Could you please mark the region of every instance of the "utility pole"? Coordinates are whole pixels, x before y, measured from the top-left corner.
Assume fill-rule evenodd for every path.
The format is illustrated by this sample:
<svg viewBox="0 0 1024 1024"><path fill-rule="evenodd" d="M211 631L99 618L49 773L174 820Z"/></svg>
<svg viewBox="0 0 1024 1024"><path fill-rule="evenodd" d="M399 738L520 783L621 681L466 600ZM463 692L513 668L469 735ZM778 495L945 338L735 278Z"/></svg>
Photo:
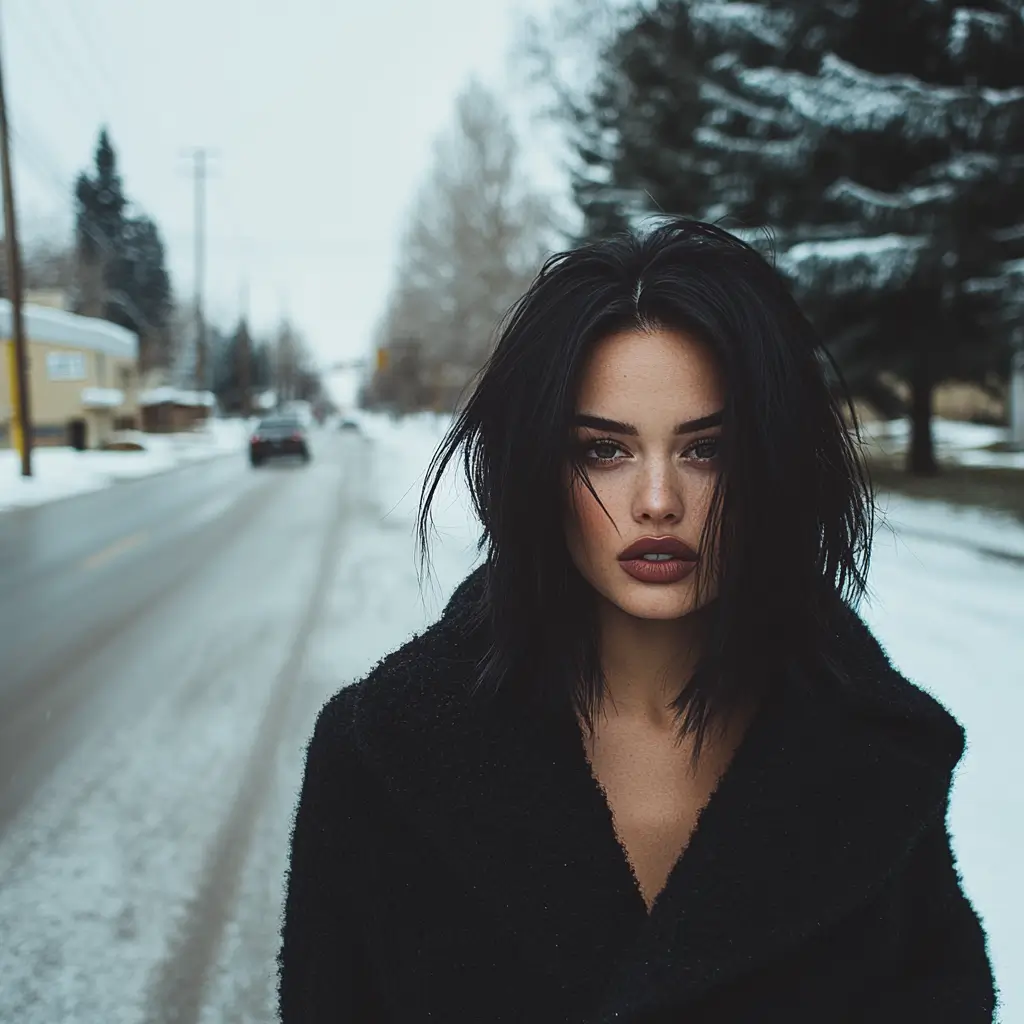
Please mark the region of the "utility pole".
<svg viewBox="0 0 1024 1024"><path fill-rule="evenodd" d="M208 166L207 162L208 152L205 148L196 148L188 154L193 161L194 182L195 244L195 331L196 343L195 386L198 391L207 391L206 384L207 340L203 304L205 268L205 189Z"/></svg>
<svg viewBox="0 0 1024 1024"><path fill-rule="evenodd" d="M2 167L2 182L5 228L8 288L10 296L12 357L10 364L12 399L12 438L20 450L23 477L32 477L32 438L28 362L22 315L22 283L9 144L9 130L2 66L0 61L0 163Z"/></svg>

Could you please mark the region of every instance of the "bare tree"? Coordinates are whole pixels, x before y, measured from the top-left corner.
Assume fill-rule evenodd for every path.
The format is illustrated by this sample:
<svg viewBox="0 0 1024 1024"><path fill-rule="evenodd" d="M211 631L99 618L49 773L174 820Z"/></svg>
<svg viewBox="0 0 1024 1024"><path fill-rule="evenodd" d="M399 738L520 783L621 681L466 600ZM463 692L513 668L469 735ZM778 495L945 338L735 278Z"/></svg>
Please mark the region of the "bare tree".
<svg viewBox="0 0 1024 1024"><path fill-rule="evenodd" d="M493 344L495 329L506 311L525 290L557 240L551 207L547 199L531 187L520 165L520 149L509 116L496 95L473 79L457 99L453 126L436 142L433 165L414 201L387 307L378 327L378 345L395 353L369 390L380 395L402 393L407 403L449 409L486 358ZM420 378L417 387L392 387L384 378L390 373L410 373L413 367Z"/></svg>
<svg viewBox="0 0 1024 1024"><path fill-rule="evenodd" d="M518 70L522 85L537 90L536 114L552 120L573 135L576 121L586 115L588 97L604 50L614 39L619 29L642 4L643 0L556 0L541 14L531 14L522 19L513 53L513 61Z"/></svg>
<svg viewBox="0 0 1024 1024"><path fill-rule="evenodd" d="M74 277L74 255L70 246L53 237L39 236L29 241L25 246L22 256L23 283L26 290L49 290L70 291ZM0 247L0 295L7 298L6 251Z"/></svg>
<svg viewBox="0 0 1024 1024"><path fill-rule="evenodd" d="M286 318L279 323L271 343L271 373L274 389L280 404L296 401L314 401L322 396L323 384L315 356L303 334Z"/></svg>

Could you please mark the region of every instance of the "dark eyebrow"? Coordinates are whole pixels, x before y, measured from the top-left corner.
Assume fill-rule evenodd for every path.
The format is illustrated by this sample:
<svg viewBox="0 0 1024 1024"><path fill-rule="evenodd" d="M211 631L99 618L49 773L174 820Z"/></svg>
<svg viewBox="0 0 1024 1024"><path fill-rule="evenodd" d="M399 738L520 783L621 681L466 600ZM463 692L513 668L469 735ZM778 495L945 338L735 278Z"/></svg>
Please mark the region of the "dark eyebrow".
<svg viewBox="0 0 1024 1024"><path fill-rule="evenodd" d="M638 436L639 431L634 425L588 414L579 414L574 417L574 426L591 428L629 436ZM721 425L723 412L719 411L705 416L678 424L674 429L674 434L679 435L690 433L700 430Z"/></svg>

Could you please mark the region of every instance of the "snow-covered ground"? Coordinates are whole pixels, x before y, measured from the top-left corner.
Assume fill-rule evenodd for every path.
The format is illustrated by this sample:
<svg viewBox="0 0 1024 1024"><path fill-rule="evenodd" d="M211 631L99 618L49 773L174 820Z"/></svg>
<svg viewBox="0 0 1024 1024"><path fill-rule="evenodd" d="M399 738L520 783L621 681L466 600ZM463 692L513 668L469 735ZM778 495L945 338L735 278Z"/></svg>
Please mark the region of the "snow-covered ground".
<svg viewBox="0 0 1024 1024"><path fill-rule="evenodd" d="M1017 727L1024 715L1024 567L1018 562L983 554L950 542L976 541L985 549L1024 555L1024 528L1009 518L927 502L893 499L888 506L889 529L878 529L873 550L870 599L860 610L898 668L909 678L936 696L966 727L968 748L957 772L949 818L965 889L984 920L1003 1003L1002 1024L1024 1023L1024 877L1020 869L1020 851L1024 843L1024 762Z"/></svg>
<svg viewBox="0 0 1024 1024"><path fill-rule="evenodd" d="M0 511L14 507L35 505L102 488L120 480L142 477L166 471L182 464L244 450L249 427L247 421L213 419L204 429L186 433L163 435L130 432L118 436L142 445L143 451L78 451L62 447L37 447L33 452L33 477L26 479L20 475L20 455L12 450L0 450Z"/></svg>
<svg viewBox="0 0 1024 1024"><path fill-rule="evenodd" d="M933 435L937 456L942 461L970 466L1024 469L1024 452L990 451L988 446L1008 441L1009 434L1008 428L963 422L936 419L933 423ZM902 454L906 449L910 434L910 425L906 419L865 423L862 432L868 451L874 449L888 455Z"/></svg>
<svg viewBox="0 0 1024 1024"><path fill-rule="evenodd" d="M300 473L259 478L260 486L287 488L188 589L101 657L97 672L137 673L140 685L111 700L103 729L72 753L0 845L0 930L18 941L0 944L0 1021L137 1021L165 978L167 959L197 908L193 904L247 772L253 771L262 715L281 680L297 694L247 850L232 874L232 906L220 940L210 947L201 1010L191 1018L207 1024L229 1020L272 1022L276 944L290 820L303 767L304 745L321 702L435 618L451 590L477 562L475 526L461 482L452 479L437 501L432 579L420 589L413 557L412 529L422 476L447 421L428 415L394 423L382 417L359 415L368 443L365 461L338 466L325 457ZM901 671L938 697L967 727L969 746L956 780L950 815L965 889L983 918L1002 994L1002 1024L1024 1024L1024 881L1017 865L1024 834L1024 763L1017 727L1024 714L1024 567L975 549L1024 553L1024 528L1004 516L894 498L886 503L874 550L871 600L860 609ZM324 573L326 590L307 634L300 625L312 578ZM344 523L336 546L321 546L319 536L335 518L340 485ZM304 655L292 678L287 646L302 641ZM152 702L141 680L159 679Z"/></svg>

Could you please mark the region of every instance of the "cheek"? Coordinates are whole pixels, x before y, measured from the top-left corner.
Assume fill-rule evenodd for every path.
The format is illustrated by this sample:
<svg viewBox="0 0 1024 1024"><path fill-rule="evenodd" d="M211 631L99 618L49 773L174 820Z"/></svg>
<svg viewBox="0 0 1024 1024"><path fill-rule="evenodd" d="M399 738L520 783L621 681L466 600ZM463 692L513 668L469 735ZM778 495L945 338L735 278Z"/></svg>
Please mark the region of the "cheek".
<svg viewBox="0 0 1024 1024"><path fill-rule="evenodd" d="M613 520L618 518L615 500L614 489L601 486L591 478L604 506L604 510L583 484L575 483L571 491L571 501L568 513L567 532L570 551L577 564L586 563L590 556L602 554L610 550L618 551L620 536L613 521L609 520L609 513Z"/></svg>
<svg viewBox="0 0 1024 1024"><path fill-rule="evenodd" d="M716 482L715 477L709 474L698 483L693 489L692 503L694 520L702 526L709 516Z"/></svg>

